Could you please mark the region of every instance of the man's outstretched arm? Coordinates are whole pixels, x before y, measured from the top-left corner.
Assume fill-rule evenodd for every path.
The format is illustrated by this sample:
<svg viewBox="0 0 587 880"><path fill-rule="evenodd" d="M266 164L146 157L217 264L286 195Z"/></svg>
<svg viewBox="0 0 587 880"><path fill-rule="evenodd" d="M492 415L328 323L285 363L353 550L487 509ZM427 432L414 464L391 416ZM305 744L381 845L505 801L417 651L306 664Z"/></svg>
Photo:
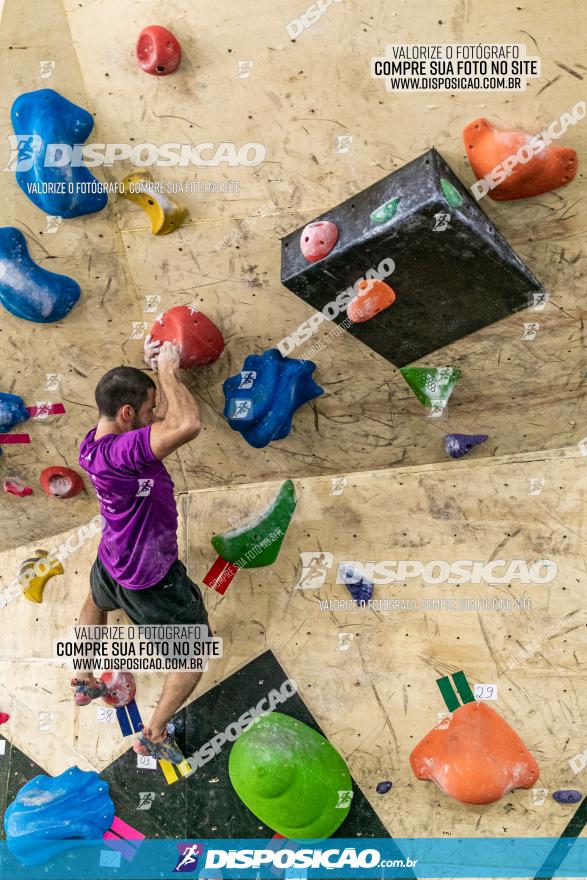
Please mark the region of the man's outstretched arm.
<svg viewBox="0 0 587 880"><path fill-rule="evenodd" d="M167 405L163 419L151 425L150 443L153 454L159 459L163 459L181 446L197 437L201 429L198 404L179 378L179 348L175 343L165 342L161 347L157 362L159 380Z"/></svg>

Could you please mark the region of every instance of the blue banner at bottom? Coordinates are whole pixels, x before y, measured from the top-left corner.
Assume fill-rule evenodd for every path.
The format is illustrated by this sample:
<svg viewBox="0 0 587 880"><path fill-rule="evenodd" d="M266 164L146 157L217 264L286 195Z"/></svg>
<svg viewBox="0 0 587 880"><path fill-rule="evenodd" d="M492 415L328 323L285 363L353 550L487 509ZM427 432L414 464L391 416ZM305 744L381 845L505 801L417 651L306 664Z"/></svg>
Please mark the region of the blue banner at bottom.
<svg viewBox="0 0 587 880"><path fill-rule="evenodd" d="M372 880L389 878L518 878L587 877L587 838L504 838L459 838L335 839L303 842L283 839L168 840L33 841L19 856L28 863L24 865L9 849L5 841L0 843L0 880L151 880L188 875L204 880L230 880L234 878L257 880L279 880L324 878Z"/></svg>

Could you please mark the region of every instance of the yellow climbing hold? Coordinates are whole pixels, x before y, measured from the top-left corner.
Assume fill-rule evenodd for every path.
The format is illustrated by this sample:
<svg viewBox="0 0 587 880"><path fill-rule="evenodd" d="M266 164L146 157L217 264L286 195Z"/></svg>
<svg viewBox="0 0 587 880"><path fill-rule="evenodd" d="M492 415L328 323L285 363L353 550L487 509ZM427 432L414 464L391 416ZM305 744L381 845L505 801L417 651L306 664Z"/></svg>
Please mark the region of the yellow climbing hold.
<svg viewBox="0 0 587 880"><path fill-rule="evenodd" d="M36 555L23 561L19 569L18 578L23 588L23 595L30 601L37 603L42 603L44 589L49 579L55 576L64 574L64 569L60 562L55 559L49 560L47 550L35 550Z"/></svg>
<svg viewBox="0 0 587 880"><path fill-rule="evenodd" d="M145 171L132 173L126 176L122 182L120 193L123 197L139 205L147 214L151 223L151 230L156 235L165 235L171 233L181 225L189 214L187 208L161 191L161 185L155 184L150 173Z"/></svg>

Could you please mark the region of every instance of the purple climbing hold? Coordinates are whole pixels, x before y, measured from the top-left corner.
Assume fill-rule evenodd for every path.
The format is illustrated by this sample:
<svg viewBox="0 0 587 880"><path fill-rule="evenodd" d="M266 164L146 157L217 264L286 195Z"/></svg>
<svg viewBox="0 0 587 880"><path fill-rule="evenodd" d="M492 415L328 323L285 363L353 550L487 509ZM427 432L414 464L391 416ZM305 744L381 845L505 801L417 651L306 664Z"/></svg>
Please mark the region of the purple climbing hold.
<svg viewBox="0 0 587 880"><path fill-rule="evenodd" d="M488 435L471 435L454 433L445 435L444 443L446 452L451 458L456 459L462 458L466 455L477 445L488 440Z"/></svg>
<svg viewBox="0 0 587 880"><path fill-rule="evenodd" d="M392 787L392 781L382 781L377 784L376 789L377 793L382 794L386 794Z"/></svg>
<svg viewBox="0 0 587 880"><path fill-rule="evenodd" d="M552 798L559 803L570 804L578 803L583 798L582 793L577 790L558 790L553 793Z"/></svg>
<svg viewBox="0 0 587 880"><path fill-rule="evenodd" d="M365 578L360 572L356 572L353 566L349 565L341 565L340 574L346 586L356 603L361 607L366 607L366 603L371 599L373 592L373 584Z"/></svg>

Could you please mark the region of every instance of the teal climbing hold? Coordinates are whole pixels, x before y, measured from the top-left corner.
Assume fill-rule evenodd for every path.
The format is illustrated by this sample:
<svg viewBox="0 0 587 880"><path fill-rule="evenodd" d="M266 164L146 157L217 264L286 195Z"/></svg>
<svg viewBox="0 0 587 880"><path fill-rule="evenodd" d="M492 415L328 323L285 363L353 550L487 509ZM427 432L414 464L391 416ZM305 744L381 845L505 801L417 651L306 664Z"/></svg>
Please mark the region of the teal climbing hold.
<svg viewBox="0 0 587 880"><path fill-rule="evenodd" d="M372 212L370 216L371 222L374 224L382 224L392 219L396 212L401 199L398 196L389 200Z"/></svg>
<svg viewBox="0 0 587 880"><path fill-rule="evenodd" d="M290 479L283 483L271 505L252 522L213 537L211 542L218 555L228 562L236 564L241 568L263 567L273 564L277 557L296 506L295 487Z"/></svg>
<svg viewBox="0 0 587 880"><path fill-rule="evenodd" d="M93 130L94 120L88 111L71 102L52 89L39 89L19 96L12 105L11 120L18 143L18 156L16 164L16 180L20 188L36 206L49 215L71 218L101 210L108 203L104 185L92 175L82 161L82 146Z"/></svg>
<svg viewBox="0 0 587 880"><path fill-rule="evenodd" d="M350 811L352 800L352 780L346 763L337 751L321 734L298 720L277 712L273 712L256 720L236 741L229 756L229 778L238 796L253 814L275 832L287 838L300 840L328 838L338 829Z"/></svg>
<svg viewBox="0 0 587 880"><path fill-rule="evenodd" d="M464 201L463 197L453 184L449 181L441 177L440 181L443 192L448 203L452 207L459 207L463 205Z"/></svg>
<svg viewBox="0 0 587 880"><path fill-rule="evenodd" d="M445 407L461 375L461 369L445 367L439 368L427 368L405 367L400 369L400 372L418 399L424 406L435 407Z"/></svg>
<svg viewBox="0 0 587 880"><path fill-rule="evenodd" d="M0 231L0 303L10 312L20 318L33 322L48 323L62 320L78 301L80 294L80 285L70 277L49 271L36 264L30 256L24 235L15 227L2 227Z"/></svg>

